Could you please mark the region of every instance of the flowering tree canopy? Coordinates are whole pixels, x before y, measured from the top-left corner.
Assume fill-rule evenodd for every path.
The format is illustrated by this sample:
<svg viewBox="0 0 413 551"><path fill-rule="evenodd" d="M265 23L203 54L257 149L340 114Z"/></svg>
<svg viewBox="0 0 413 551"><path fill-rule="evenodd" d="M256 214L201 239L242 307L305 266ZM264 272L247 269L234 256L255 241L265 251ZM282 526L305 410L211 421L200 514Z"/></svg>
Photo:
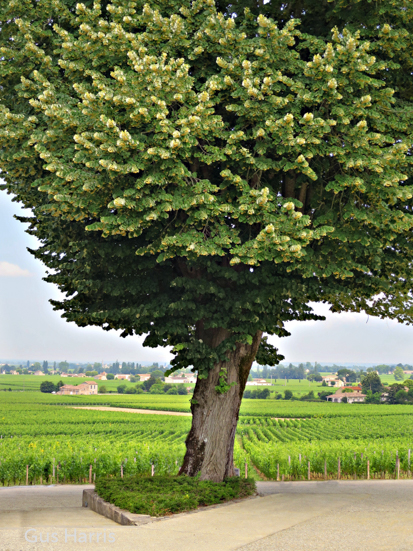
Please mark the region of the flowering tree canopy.
<svg viewBox="0 0 413 551"><path fill-rule="evenodd" d="M7 0L1 7L0 163L7 191L33 211L29 230L43 245L33 253L53 271L46 279L57 284L67 297L53 306L80 326L91 325L123 330L123 335L146 334L146 346L173 345L175 369L192 365L199 375L191 407L194 415L183 472L217 480L233 472L232 448L241 397L253 359L274 365L280 358L262 334L286 335L285 321L315 319L309 301L330 302L334 311L353 310L411 322L412 198L410 151L412 119L411 5L405 0L382 2L381 10L369 3L334 1L320 11L321 1L259 4L248 0L227 4L213 0L140 2L125 0L74 4L68 0ZM206 409L211 412L211 426L205 427L200 420ZM222 442L223 452L212 466L211 454Z"/></svg>

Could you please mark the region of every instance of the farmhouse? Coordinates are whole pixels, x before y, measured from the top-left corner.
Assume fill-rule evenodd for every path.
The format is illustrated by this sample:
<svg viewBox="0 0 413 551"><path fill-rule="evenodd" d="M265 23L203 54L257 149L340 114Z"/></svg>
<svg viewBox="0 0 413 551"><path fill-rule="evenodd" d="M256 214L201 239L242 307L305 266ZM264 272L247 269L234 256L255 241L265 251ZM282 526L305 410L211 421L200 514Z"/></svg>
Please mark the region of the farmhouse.
<svg viewBox="0 0 413 551"><path fill-rule="evenodd" d="M334 376L323 376L322 378L325 383L326 381L327 386L334 386L337 388L339 388L345 386L343 381L341 381L338 377L333 375Z"/></svg>
<svg viewBox="0 0 413 551"><path fill-rule="evenodd" d="M131 374L116 374L114 378L120 380L130 380Z"/></svg>
<svg viewBox="0 0 413 551"><path fill-rule="evenodd" d="M387 402L389 398L389 392L385 392L381 394L380 402ZM403 389L404 390L407 392L410 390L410 387L408 387L404 386ZM389 390L389 388L388 386L386 390Z"/></svg>
<svg viewBox="0 0 413 551"><path fill-rule="evenodd" d="M145 382L143 381L149 380L151 375L148 373L144 374L138 374L139 378L140 378L140 382Z"/></svg>
<svg viewBox="0 0 413 551"><path fill-rule="evenodd" d="M181 374L179 375L172 375L170 376L165 378L165 383L170 383L174 384L185 383L185 384L196 383L196 378L194 375L188 374Z"/></svg>
<svg viewBox="0 0 413 551"><path fill-rule="evenodd" d="M107 377L105 372L102 373L95 376L94 375L94 379L99 380L107 380Z"/></svg>
<svg viewBox="0 0 413 551"><path fill-rule="evenodd" d="M97 394L98 390L97 382L93 381L87 381L76 386L72 385L63 385L60 389L56 394L65 395L84 395Z"/></svg>
<svg viewBox="0 0 413 551"><path fill-rule="evenodd" d="M38 370L34 372L34 375L39 376L44 376L44 373L42 371Z"/></svg>
<svg viewBox="0 0 413 551"><path fill-rule="evenodd" d="M265 380L267 379L258 378L256 378L251 381L249 381L245 384L248 386L271 386L271 383L269 383Z"/></svg>
<svg viewBox="0 0 413 551"><path fill-rule="evenodd" d="M366 396L361 390L355 390L351 392L344 392L340 390L333 395L327 397L327 400L332 402L339 403L343 402L343 398L347 398L347 403L364 403Z"/></svg>

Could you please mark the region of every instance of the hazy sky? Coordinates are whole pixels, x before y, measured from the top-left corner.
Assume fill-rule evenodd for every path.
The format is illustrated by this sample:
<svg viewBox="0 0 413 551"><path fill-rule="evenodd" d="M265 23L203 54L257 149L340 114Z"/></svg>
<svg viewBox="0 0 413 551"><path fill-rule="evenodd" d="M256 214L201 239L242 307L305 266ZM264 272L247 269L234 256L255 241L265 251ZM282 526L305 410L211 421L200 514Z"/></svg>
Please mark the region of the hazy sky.
<svg viewBox="0 0 413 551"><path fill-rule="evenodd" d="M44 267L27 252L26 247L36 248L36 240L24 232L24 226L13 218L13 214L21 214L23 210L4 192L0 191L0 360L24 359L34 361L45 359L49 361L98 361L111 362L115 360L141 362L152 361L167 362L172 358L166 349L142 348L142 338L134 337L120 338L117 332L106 332L98 328L81 328L60 318L60 314L53 311L48 300L60 296L57 288L41 280L44 275ZM273 343L277 343L287 362L310 361L342 363L346 362L375 363L413 363L413 327L404 326L392 321L380 320L361 314L329 314L326 305L317 305L315 311L328 314L326 322L293 322L287 326L293 335L283 339L271 339Z"/></svg>

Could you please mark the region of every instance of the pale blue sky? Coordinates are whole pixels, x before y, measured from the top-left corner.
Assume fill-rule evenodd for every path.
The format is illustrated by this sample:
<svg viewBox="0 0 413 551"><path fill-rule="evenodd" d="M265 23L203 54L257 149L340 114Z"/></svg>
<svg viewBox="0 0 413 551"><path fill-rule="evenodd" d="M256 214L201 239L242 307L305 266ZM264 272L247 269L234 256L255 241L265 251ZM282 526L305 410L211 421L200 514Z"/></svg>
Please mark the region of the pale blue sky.
<svg viewBox="0 0 413 551"><path fill-rule="evenodd" d="M53 311L48 299L59 297L58 289L42 281L44 267L27 252L26 247L36 248L36 240L24 232L24 226L13 218L13 214L21 214L21 208L4 192L0 192L0 359L10 359L88 361L151 361L168 362L172 356L164 349L142 348L141 343L143 339L136 337L120 338L116 332L106 332L97 328L80 328L61 319L59 313ZM363 314L329 314L325 305L315 307L319 313L327 313L327 322L293 322L287 327L292 333L291 337L271 340L278 345L287 362L310 361L342 363L346 362L375 363L413 363L413 327L404 326L392 321L374 319Z"/></svg>

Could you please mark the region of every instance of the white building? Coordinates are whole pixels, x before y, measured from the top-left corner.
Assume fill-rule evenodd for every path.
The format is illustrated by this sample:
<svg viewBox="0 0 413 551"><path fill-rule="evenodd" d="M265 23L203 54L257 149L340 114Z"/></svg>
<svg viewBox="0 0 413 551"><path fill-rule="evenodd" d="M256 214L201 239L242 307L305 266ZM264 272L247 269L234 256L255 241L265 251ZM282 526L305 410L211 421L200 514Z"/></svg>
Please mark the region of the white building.
<svg viewBox="0 0 413 551"><path fill-rule="evenodd" d="M116 374L114 377L115 379L122 380L130 380L131 374Z"/></svg>
<svg viewBox="0 0 413 551"><path fill-rule="evenodd" d="M344 387L345 385L346 384L342 381L336 376L323 376L322 379L326 382L327 386L333 386L337 388Z"/></svg>
<svg viewBox="0 0 413 551"><path fill-rule="evenodd" d="M347 398L347 403L362 403L365 401L366 395L362 394L362 391L344 392L340 390L333 395L327 397L327 400L332 402L339 403L343 402L343 398Z"/></svg>
<svg viewBox="0 0 413 551"><path fill-rule="evenodd" d="M56 394L63 395L83 395L98 394L98 384L94 381L87 381L76 386L70 385L63 385Z"/></svg>
<svg viewBox="0 0 413 551"><path fill-rule="evenodd" d="M264 379L258 378L256 378L251 381L247 381L246 385L251 386L271 386L271 383L268 382Z"/></svg>
<svg viewBox="0 0 413 551"><path fill-rule="evenodd" d="M178 375L172 375L168 377L165 378L165 383L172 384L178 384L182 383L189 384L195 384L197 379L198 378L194 375L190 374L182 374Z"/></svg>

